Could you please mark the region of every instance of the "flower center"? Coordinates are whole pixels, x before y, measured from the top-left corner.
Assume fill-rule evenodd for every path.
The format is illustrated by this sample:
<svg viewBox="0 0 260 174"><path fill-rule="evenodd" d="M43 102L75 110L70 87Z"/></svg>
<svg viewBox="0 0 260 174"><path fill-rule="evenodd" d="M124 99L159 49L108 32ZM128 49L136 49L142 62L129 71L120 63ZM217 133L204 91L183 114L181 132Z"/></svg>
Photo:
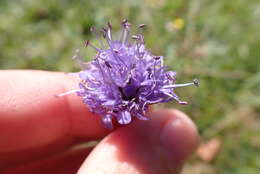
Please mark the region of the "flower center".
<svg viewBox="0 0 260 174"><path fill-rule="evenodd" d="M119 90L121 94L123 100L129 101L133 99L138 99L136 98L138 93L138 92L140 88L141 87L139 87L132 83L134 82L130 79L129 83L124 87L118 87Z"/></svg>

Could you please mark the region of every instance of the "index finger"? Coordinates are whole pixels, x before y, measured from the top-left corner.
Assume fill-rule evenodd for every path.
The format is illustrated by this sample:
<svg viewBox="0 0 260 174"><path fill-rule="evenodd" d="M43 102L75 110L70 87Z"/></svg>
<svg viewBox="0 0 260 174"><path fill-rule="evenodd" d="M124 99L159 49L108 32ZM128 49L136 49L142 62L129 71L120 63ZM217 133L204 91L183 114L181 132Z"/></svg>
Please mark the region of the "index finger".
<svg viewBox="0 0 260 174"><path fill-rule="evenodd" d="M8 153L49 146L58 142L59 146L63 146L63 144L69 144L74 138L96 139L101 137L108 133L101 125L98 117L92 114L76 95L71 95L59 98L54 97L54 95L62 93L77 87L77 82L64 73L50 72L30 70L31 71L21 70L15 70L11 71L0 71L0 80L1 84L0 89L0 94L1 98L0 103L0 154L6 154Z"/></svg>

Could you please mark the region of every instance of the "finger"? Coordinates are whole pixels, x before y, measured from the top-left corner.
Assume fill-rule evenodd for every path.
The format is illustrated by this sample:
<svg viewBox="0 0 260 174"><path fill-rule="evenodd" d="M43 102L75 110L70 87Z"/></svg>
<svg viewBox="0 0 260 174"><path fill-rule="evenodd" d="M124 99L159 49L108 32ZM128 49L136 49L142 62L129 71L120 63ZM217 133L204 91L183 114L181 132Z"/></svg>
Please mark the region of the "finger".
<svg viewBox="0 0 260 174"><path fill-rule="evenodd" d="M34 173L41 174L56 174L60 173L65 174L75 174L86 157L90 152L93 148L81 148L79 149L72 149L62 153L54 155L48 158L43 160L39 160L27 163L20 166L16 166L13 168L12 166L1 173L5 174L36 174Z"/></svg>
<svg viewBox="0 0 260 174"><path fill-rule="evenodd" d="M174 174L179 173L183 163L187 158L196 148L198 141L198 137L196 128L192 121L184 114L179 111L173 110L157 110L150 114L152 120L146 121L137 121L130 125L118 129L107 136L91 153L85 161L78 172L78 174L101 174L105 173L110 174L156 174L160 173L167 174Z"/></svg>
<svg viewBox="0 0 260 174"><path fill-rule="evenodd" d="M64 73L37 71L25 71L18 70L14 71L0 71L0 94L1 98L0 103L0 161L7 161L11 159L15 156L16 159L24 159L33 157L47 155L58 150L62 150L73 143L76 138L82 138L91 140L99 138L108 133L101 125L99 118L90 113L87 108L76 95L72 95L59 98L54 97L54 95L59 94L77 87L77 82Z"/></svg>

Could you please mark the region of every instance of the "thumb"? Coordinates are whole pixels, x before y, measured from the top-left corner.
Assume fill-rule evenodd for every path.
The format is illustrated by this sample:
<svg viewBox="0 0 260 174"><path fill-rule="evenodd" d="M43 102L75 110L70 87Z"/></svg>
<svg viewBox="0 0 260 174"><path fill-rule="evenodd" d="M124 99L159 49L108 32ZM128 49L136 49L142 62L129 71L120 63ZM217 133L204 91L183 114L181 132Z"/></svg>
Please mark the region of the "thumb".
<svg viewBox="0 0 260 174"><path fill-rule="evenodd" d="M104 174L102 173L111 174L156 174L160 173L165 174L175 174L179 173L185 160L196 148L198 141L197 129L194 124L186 115L179 111L175 110L158 110L150 113L150 120L146 121L136 121L128 126L122 127L116 130L103 139L87 158L79 170L77 174Z"/></svg>

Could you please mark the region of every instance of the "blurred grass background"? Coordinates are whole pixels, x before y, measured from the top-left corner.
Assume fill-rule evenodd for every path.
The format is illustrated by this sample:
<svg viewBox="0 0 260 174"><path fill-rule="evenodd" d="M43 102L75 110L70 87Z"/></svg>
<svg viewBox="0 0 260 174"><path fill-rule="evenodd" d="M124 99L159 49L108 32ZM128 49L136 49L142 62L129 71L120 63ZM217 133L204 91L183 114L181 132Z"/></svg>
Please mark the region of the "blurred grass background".
<svg viewBox="0 0 260 174"><path fill-rule="evenodd" d="M180 106L172 101L167 107L175 107L188 113L198 126L202 141L206 141L216 137L221 141L220 151L212 161L206 162L195 156L191 159L185 169L183 173L206 174L213 174L217 173L226 174L255 174L260 172L260 61L260 0L254 0L214 0L146 0L142 1L136 0L120 1L112 0L108 1L68 0L0 0L0 69L35 69L70 72L79 70L75 63L71 60L76 48L82 47L82 43L86 39L95 40L89 31L90 26L102 27L109 21L113 24L114 36L119 32L121 19L126 18L135 26L144 22L148 26L144 31L147 48L151 48L152 52L157 55L163 55L167 58L166 65L178 72L178 83L189 81L195 77L199 79L202 85L198 88L184 88L177 91L181 98L190 102L189 106ZM90 60L92 54L84 51L86 60Z"/></svg>

